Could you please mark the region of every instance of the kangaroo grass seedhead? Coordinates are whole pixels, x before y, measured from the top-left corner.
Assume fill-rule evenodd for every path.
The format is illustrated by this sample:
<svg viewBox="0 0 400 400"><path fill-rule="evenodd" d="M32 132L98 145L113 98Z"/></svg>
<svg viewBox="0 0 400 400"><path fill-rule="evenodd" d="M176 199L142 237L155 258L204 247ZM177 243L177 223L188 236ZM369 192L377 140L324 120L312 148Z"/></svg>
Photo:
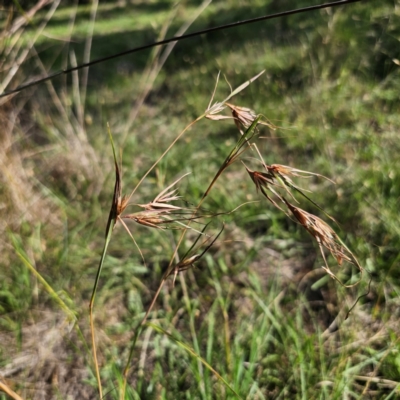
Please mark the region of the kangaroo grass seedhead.
<svg viewBox="0 0 400 400"><path fill-rule="evenodd" d="M261 190L262 187L268 188L269 185L275 185L274 176L274 175L268 172L262 172L254 171L249 168L243 163L250 177L254 183L256 187L256 191Z"/></svg>
<svg viewBox="0 0 400 400"><path fill-rule="evenodd" d="M176 277L179 272L184 271L188 269L193 266L195 262L202 258L206 252L210 249L221 234L224 229L224 224L220 231L210 243L211 237L208 237L199 247L203 246L209 242L210 242L201 253L189 256L189 255L193 250L201 237L205 236L205 231L208 227L209 223L204 226L204 227L192 245L186 253L180 262L177 263L174 268L173 268L167 273L167 277L174 274L173 284L175 284Z"/></svg>
<svg viewBox="0 0 400 400"><path fill-rule="evenodd" d="M216 102L213 106L211 105L215 95L219 80L220 72L219 72L217 76L216 83L209 103L204 115L207 119L213 120L228 119L229 117L218 115L221 112L226 108L224 104L220 102Z"/></svg>
<svg viewBox="0 0 400 400"><path fill-rule="evenodd" d="M308 196L304 193L309 191L299 187L292 181L291 176L302 178L308 178L312 176L315 176L323 178L335 184L335 182L328 178L320 174L315 173L298 169L283 165L277 164L272 164L271 166L264 164L265 169L272 174L281 184L294 201L298 202L291 192L290 188L294 190L301 195L315 206L320 210L331 220L338 225L337 221L327 213L325 211L323 208Z"/></svg>
<svg viewBox="0 0 400 400"><path fill-rule="evenodd" d="M268 200L277 208L286 213L266 192L267 189L274 194L280 201L284 202L281 196L282 196L275 188L284 190L294 201L298 203L291 190L294 190L305 198L324 213L327 217L337 224L336 220L324 211L322 207L305 194L306 190L297 186L290 177L291 176L306 178L313 175L314 176L322 177L332 182L331 180L321 175L278 164L267 165L262 160L262 156L259 154L263 166L266 172L254 171L245 166L248 173L255 184L257 189L261 191Z"/></svg>
<svg viewBox="0 0 400 400"><path fill-rule="evenodd" d="M257 114L253 110L249 108L236 106L230 103L226 102L225 104L231 109L232 115L235 123L239 131L243 134L243 129L247 130L257 117ZM267 126L275 130L277 127L271 123L260 118L259 124Z"/></svg>
<svg viewBox="0 0 400 400"><path fill-rule="evenodd" d="M257 114L252 110L248 108L236 106L230 103L225 103L231 110L234 120L234 121L236 125L240 132L244 127L244 129L248 129L248 128L253 122L257 116Z"/></svg>
<svg viewBox="0 0 400 400"><path fill-rule="evenodd" d="M128 204L129 200L129 196L122 196L122 186L120 169L118 164L113 140L109 126L108 127L108 131L110 140L112 147L114 161L115 171L115 183L114 187L113 198L109 215L105 234L106 239L110 229L114 228L115 225L119 217L126 208Z"/></svg>
<svg viewBox="0 0 400 400"><path fill-rule="evenodd" d="M148 213L142 212L131 214L126 215L121 218L132 220L142 225L159 229L163 229L164 227L160 225L166 222L165 221L161 216L163 212L163 210L160 210Z"/></svg>
<svg viewBox="0 0 400 400"><path fill-rule="evenodd" d="M231 119L231 117L219 114L226 108L224 104L220 102L216 102L213 106L211 106L207 109L205 113L205 117L208 119L217 121L218 120Z"/></svg>
<svg viewBox="0 0 400 400"><path fill-rule="evenodd" d="M181 199L181 196L177 196L177 189L169 190L175 185L186 176L190 174L188 173L178 179L169 186L159 193L153 201L149 203L145 204L141 204L137 205L147 210L153 210L168 209L172 210L177 209L181 209L181 207L175 206L167 203Z"/></svg>
<svg viewBox="0 0 400 400"><path fill-rule="evenodd" d="M324 246L330 250L337 246L336 242L337 240L337 235L330 226L318 217L290 204L284 197L282 197L284 202L288 207L292 213L302 226L307 229L311 235L315 237L319 243L323 244Z"/></svg>
<svg viewBox="0 0 400 400"><path fill-rule="evenodd" d="M339 266L345 261L356 266L362 275L363 269L349 249L345 246L333 229L325 222L316 216L305 211L298 207L296 207L291 204L282 196L282 198L285 203L294 216L298 221L316 240L320 248L321 254L324 260L325 264L324 270L334 279L338 281L342 285L346 287L350 287L354 286L360 282L361 278L354 284L348 285L343 284L340 280L330 269L323 250L323 246L329 251L336 260Z"/></svg>
<svg viewBox="0 0 400 400"><path fill-rule="evenodd" d="M220 102L215 102L214 105L211 105L213 101L215 95L219 80L220 73L218 73L216 84L214 88L213 93L207 108L203 115L208 119L212 120L216 120L231 119L232 117L219 114L228 106L233 107L227 103L232 97L239 93L252 83L255 80L265 72L264 70L258 74L235 89L231 93L227 98ZM246 109L255 115L252 121L245 126L245 130L250 127L252 123L257 116L252 110Z"/></svg>
<svg viewBox="0 0 400 400"><path fill-rule="evenodd" d="M137 223L148 227L160 229L180 229L188 226L183 223L185 222L201 218L201 216L194 216L193 211L189 208L183 207L169 203L173 201L182 200L181 196L177 196L177 189L172 189L176 184L188 174L185 174L170 185L157 195L153 201L145 204L136 204L145 210L123 215L119 218L132 220ZM181 226L176 226L177 224Z"/></svg>
<svg viewBox="0 0 400 400"><path fill-rule="evenodd" d="M272 164L271 166L265 165L266 168L273 173L281 177L286 179L290 182L292 182L290 178L289 177L291 176L303 178L307 178L311 176L315 176L323 178L329 181L334 184L336 183L332 180L320 174L302 170L283 165L277 164Z"/></svg>
<svg viewBox="0 0 400 400"><path fill-rule="evenodd" d="M276 182L274 174L267 171L267 172L254 171L249 168L243 163L249 175L256 187L257 193L259 189L263 195L277 208L286 213L269 195L266 191L266 189L273 193L279 200L283 202L281 195L272 187L282 187Z"/></svg>

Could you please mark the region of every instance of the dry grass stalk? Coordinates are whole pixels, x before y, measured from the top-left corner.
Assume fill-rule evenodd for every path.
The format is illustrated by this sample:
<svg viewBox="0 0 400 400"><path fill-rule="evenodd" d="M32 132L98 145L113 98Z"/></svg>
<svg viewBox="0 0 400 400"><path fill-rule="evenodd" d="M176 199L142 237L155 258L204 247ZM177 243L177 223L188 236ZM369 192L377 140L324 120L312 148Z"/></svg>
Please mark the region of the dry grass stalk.
<svg viewBox="0 0 400 400"><path fill-rule="evenodd" d="M15 400L22 400L22 397L21 397L8 386L0 381L0 391L4 392L7 395L11 398Z"/></svg>
<svg viewBox="0 0 400 400"><path fill-rule="evenodd" d="M277 127L268 120L264 120L262 115L257 115L253 110L249 108L236 106L225 101L225 105L230 108L235 124L239 131L242 136L245 135L244 131L248 131L250 127L254 124L254 130L258 132L257 127L259 125L263 125L267 126L271 129L275 130ZM250 143L247 139L246 142L257 154L261 162L264 164L263 158L256 144L254 143ZM258 122L255 124L256 120Z"/></svg>
<svg viewBox="0 0 400 400"><path fill-rule="evenodd" d="M98 383L99 397L103 398L102 390L102 386L99 366L97 358L97 354L95 337L94 320L93 312L95 297L99 280L108 246L110 241L113 230L118 220L124 225L137 247L136 242L123 221L120 217L122 213L126 208L130 198L122 195L122 188L121 175L117 160L113 139L111 133L109 126L108 129L109 136L112 147L115 170L115 180L112 204L110 210L105 233L105 241L96 276L89 305L89 313L94 365L95 366L96 378ZM142 254L140 250L138 247L140 254Z"/></svg>

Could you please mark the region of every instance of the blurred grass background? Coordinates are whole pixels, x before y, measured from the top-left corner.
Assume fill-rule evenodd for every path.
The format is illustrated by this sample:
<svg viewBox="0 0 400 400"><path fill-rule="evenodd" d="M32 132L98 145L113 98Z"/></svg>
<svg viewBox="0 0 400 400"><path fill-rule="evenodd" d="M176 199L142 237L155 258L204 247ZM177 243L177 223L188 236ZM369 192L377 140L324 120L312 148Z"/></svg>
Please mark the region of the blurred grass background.
<svg viewBox="0 0 400 400"><path fill-rule="evenodd" d="M308 234L259 196L240 163L236 163L222 176L203 207L217 212L231 210L243 203L257 200L222 218L226 225L224 235L196 267L165 287L150 319L196 350L245 399L395 399L399 394L400 370L399 335L400 189L399 127L400 5L397 0L381 0L316 11L200 36L177 43L159 72L154 67L162 55L155 49L111 60L84 71L60 77L0 101L0 215L0 380L26 399L93 399L97 393L89 341L87 309L103 243L114 182L113 160L106 127L108 121L117 147L121 149L124 191L129 192L176 135L207 108L219 70L222 74L215 98L222 101L233 88L265 69L265 73L231 102L256 110L281 128L275 131L262 129L258 145L267 163L283 164L329 176L337 185L316 178L306 182L316 201L341 224L340 235L372 277L371 289L344 322L343 317L356 298L367 291L368 279L354 289L344 289L324 275L319 249ZM173 35L199 11L199 1L137 1L49 2L31 16L27 13L36 2L13 2L1 8L0 83L9 89L45 73L124 50ZM177 233L135 227L131 229L148 263L145 268L134 245L120 226L115 230L102 274L95 311L101 370L106 398L117 398L133 331L147 309L172 254ZM127 399L236 399L205 367L168 337L148 327L138 340L128 381ZM201 121L173 148L135 194L134 203L146 203L183 173L192 172L181 183L179 193L195 205L238 137L232 121ZM318 3L314 1L228 0L211 2L192 23L190 31ZM60 302L77 315L78 332L65 314ZM55 292L48 291L31 269L35 268ZM137 100L147 92L141 105Z"/></svg>

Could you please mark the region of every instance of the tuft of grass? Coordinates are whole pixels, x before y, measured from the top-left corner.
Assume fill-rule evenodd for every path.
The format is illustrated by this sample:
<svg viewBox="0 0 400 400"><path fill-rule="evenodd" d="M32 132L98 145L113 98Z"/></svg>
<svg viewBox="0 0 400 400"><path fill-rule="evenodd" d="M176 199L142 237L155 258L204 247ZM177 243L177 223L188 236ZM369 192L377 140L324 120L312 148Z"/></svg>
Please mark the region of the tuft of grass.
<svg viewBox="0 0 400 400"><path fill-rule="evenodd" d="M204 399L217 398L286 399L397 398L400 379L398 364L399 251L398 206L399 191L398 128L398 23L393 1L362 3L203 36L177 45L168 53L145 53L109 62L81 73L27 91L0 104L1 175L0 348L1 388L24 398L95 398L101 383L103 397L133 399ZM200 8L188 1L175 8L171 2L110 2L96 6L51 4L26 20L15 10L3 24L0 82L10 88L33 76L117 51L182 30ZM280 11L286 6L282 2L230 1L210 4L189 29ZM359 278L358 264L372 275L370 290L365 278L356 287L344 288L324 272L325 261L343 283L352 284ZM230 83L244 82L264 69L264 73L232 99ZM110 214L108 233L113 234L104 252L104 227ZM105 133L107 121L113 134L113 156ZM96 343L97 362L85 343ZM91 296L92 330L86 316ZM208 366L218 373L236 393L224 384ZM74 326L64 318L72 310ZM347 312L367 290L347 319ZM218 71L225 77L215 86Z"/></svg>

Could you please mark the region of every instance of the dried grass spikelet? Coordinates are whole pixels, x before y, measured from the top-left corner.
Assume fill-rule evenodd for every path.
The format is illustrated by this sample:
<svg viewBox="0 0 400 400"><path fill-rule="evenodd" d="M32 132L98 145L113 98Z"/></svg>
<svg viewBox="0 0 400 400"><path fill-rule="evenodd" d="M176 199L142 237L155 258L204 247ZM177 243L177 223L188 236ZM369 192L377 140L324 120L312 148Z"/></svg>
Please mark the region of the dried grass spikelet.
<svg viewBox="0 0 400 400"><path fill-rule="evenodd" d="M159 210L151 213L145 212L130 214L123 216L124 219L129 219L134 221L135 222L145 226L150 227L162 229L164 227L160 226L165 222L163 218L160 217L163 211Z"/></svg>
<svg viewBox="0 0 400 400"><path fill-rule="evenodd" d="M245 167L249 175L256 187L257 192L259 189L263 195L276 207L282 211L285 212L268 194L265 189L267 189L273 193L277 198L283 202L282 196L273 188L274 186L282 188L283 187L276 182L274 174L267 172L254 171L249 168L244 164Z"/></svg>
<svg viewBox="0 0 400 400"><path fill-rule="evenodd" d="M308 178L312 176L323 178L329 181L334 184L336 183L328 178L320 174L315 173L298 169L283 165L278 164L274 164L270 165L263 164L266 170L275 177L292 199L298 203L297 199L292 195L291 189L295 190L319 209L330 219L336 223L334 219L324 211L322 207L320 206L313 200L304 193L307 192L311 192L296 185L290 177Z"/></svg>
<svg viewBox="0 0 400 400"><path fill-rule="evenodd" d="M188 173L178 179L157 195L155 199L151 202L146 204L140 204L138 205L146 210L152 211L163 209L168 209L172 210L177 209L181 208L167 203L178 200L182 197L177 195L177 189L172 189L178 182L188 175Z"/></svg>
<svg viewBox="0 0 400 400"><path fill-rule="evenodd" d="M187 210L182 207L175 205L169 203L178 200L182 197L177 195L177 189L172 189L176 184L188 174L185 174L170 185L156 196L154 200L145 204L138 204L136 205L144 209L144 211L128 214L121 217L123 218L132 220L135 222L148 227L163 229L169 224L183 220L187 220L184 213Z"/></svg>
<svg viewBox="0 0 400 400"><path fill-rule="evenodd" d="M187 270L191 267L193 267L195 262L199 260L201 258L202 254L197 254L183 259L178 263L176 264L174 268L170 272L168 276L174 275L173 276L173 287L175 284L176 278L178 274L179 273L183 271Z"/></svg>
<svg viewBox="0 0 400 400"><path fill-rule="evenodd" d="M256 186L257 190L260 190L263 194L271 203L282 211L286 213L268 194L265 189L269 190L271 192L282 202L284 202L282 195L275 189L284 190L294 201L299 203L292 193L292 189L300 194L318 208L330 219L335 222L337 222L330 216L313 200L305 194L308 190L301 188L295 184L291 178L291 176L306 178L312 176L322 177L334 183L333 181L322 175L278 164L268 165L262 162L263 167L265 168L265 172L254 171L245 166L248 173Z"/></svg>
<svg viewBox="0 0 400 400"><path fill-rule="evenodd" d="M207 239L198 247L204 246L207 242L211 242L204 248L204 250L200 253L190 256L188 255L195 249L196 245L202 236L205 235L205 232L209 224L206 224L192 245L181 260L169 271L167 273L166 277L173 275L174 276L173 281L174 285L178 273L186 270L194 266L194 263L201 259L204 255L214 244L224 230L224 225L221 229L217 235L211 241L211 237L207 237Z"/></svg>
<svg viewBox="0 0 400 400"><path fill-rule="evenodd" d="M330 276L341 284L346 287L352 287L356 285L361 281L361 277L357 282L351 285L344 285L337 276L331 271L327 262L323 248L324 247L329 251L336 260L339 266L343 265L343 261L347 262L355 266L359 270L362 276L363 269L360 265L355 257L340 239L333 229L325 222L316 216L292 205L282 196L283 200L293 215L297 220L316 240L319 246L326 267L322 267Z"/></svg>
<svg viewBox="0 0 400 400"><path fill-rule="evenodd" d="M209 107L206 111L206 113L205 118L216 121L218 120L231 119L231 117L219 114L227 107L221 102L215 102L213 106L209 106Z"/></svg>
<svg viewBox="0 0 400 400"><path fill-rule="evenodd" d="M265 71L265 69L258 74L242 84L234 90L231 88L231 92L229 96L220 102L216 102L212 105L213 100L215 95L219 80L220 73L218 74L216 82L210 101L206 110L205 109L204 117L211 120L215 120L232 119L228 116L221 115L221 113L228 105L228 101L234 96L239 93L243 90L254 81L260 77ZM246 127L248 128L252 122ZM253 121L256 119L254 117Z"/></svg>
<svg viewBox="0 0 400 400"><path fill-rule="evenodd" d="M311 176L314 176L326 179L332 183L336 183L334 181L320 174L302 170L287 166L278 164L273 164L269 166L265 165L266 169L273 174L280 177L286 182L290 184L295 187L293 182L290 177L293 176L293 177L308 178Z"/></svg>
<svg viewBox="0 0 400 400"><path fill-rule="evenodd" d="M245 167L248 173L255 185L257 191L259 190L263 191L263 188L268 188L268 187L276 184L273 174L266 172L253 171L245 165Z"/></svg>
<svg viewBox="0 0 400 400"><path fill-rule="evenodd" d="M106 229L106 238L110 227L114 228L115 224L119 220L121 215L128 205L130 197L122 194L122 188L121 175L119 167L115 155L115 151L114 153L115 178L115 183L114 187L113 198Z"/></svg>
<svg viewBox="0 0 400 400"><path fill-rule="evenodd" d="M239 131L243 134L243 129L247 130L255 120L257 118L257 114L253 110L249 108L236 106L230 103L226 102L225 104L230 108L235 123ZM269 121L260 119L259 124L267 126L270 128L275 130L277 127Z"/></svg>

